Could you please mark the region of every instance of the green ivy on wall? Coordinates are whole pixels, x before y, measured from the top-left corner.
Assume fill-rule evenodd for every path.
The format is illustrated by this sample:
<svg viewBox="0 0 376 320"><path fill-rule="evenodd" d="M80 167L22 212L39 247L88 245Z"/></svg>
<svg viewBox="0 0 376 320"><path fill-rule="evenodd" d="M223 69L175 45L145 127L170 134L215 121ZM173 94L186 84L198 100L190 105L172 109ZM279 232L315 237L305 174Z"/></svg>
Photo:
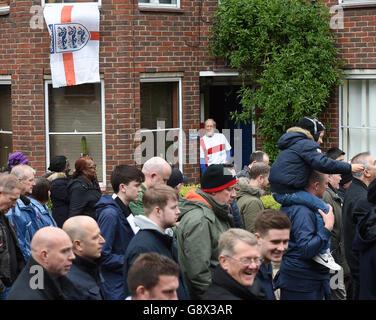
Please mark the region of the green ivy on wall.
<svg viewBox="0 0 376 320"><path fill-rule="evenodd" d="M237 69L244 83L239 93L241 99L242 113L232 113L233 119L240 121L254 121L258 126L258 134L264 141L264 149L273 161L278 153L277 141L282 134L302 117L308 115L316 117L324 108L334 87L340 84L343 63L337 56L337 50L334 44L334 37L330 29L330 17L328 8L318 2L313 6L310 1L296 0L221 0L214 17L209 48L211 55L224 57L230 66Z"/></svg>

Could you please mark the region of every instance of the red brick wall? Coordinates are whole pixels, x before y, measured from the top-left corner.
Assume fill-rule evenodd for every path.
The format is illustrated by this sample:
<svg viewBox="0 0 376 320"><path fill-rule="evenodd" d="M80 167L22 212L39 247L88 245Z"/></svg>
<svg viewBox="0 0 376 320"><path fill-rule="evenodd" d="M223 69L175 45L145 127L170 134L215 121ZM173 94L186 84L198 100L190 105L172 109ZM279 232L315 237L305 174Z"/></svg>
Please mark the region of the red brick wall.
<svg viewBox="0 0 376 320"><path fill-rule="evenodd" d="M376 28L376 7L365 7L361 8L344 8L343 12L344 16L344 29L333 29L336 39L336 45L339 50L339 56L344 60L345 64L344 69L372 69L376 68L376 38L375 34ZM321 118L326 124L330 124L330 130L328 130L324 146L324 150L334 146L338 146L339 126L340 125L339 112L338 88L335 88L330 100L329 104ZM338 4L338 0L326 0L326 6L330 7ZM335 12L332 17L339 13Z"/></svg>
<svg viewBox="0 0 376 320"><path fill-rule="evenodd" d="M139 9L136 0L108 0L102 2L100 29L100 73L104 76L106 121L107 183L115 165L122 163L133 163L134 141L134 132L140 128L140 73L167 72L183 72L183 126L187 135L189 128L198 129L200 120L200 102L199 71L213 70L213 62L207 57L206 48L210 22L210 14L215 10L216 0L181 1L181 9L168 11ZM12 82L13 132L13 150L24 152L39 175L45 172L45 133L44 88L43 75L50 75L49 60L49 37L45 23L43 30L36 29L32 30L29 23L31 16L30 9L32 5L41 5L39 0L12 0L10 14L6 16L0 16L0 75L11 75ZM197 182L199 175L199 164L185 166L185 173L192 182Z"/></svg>

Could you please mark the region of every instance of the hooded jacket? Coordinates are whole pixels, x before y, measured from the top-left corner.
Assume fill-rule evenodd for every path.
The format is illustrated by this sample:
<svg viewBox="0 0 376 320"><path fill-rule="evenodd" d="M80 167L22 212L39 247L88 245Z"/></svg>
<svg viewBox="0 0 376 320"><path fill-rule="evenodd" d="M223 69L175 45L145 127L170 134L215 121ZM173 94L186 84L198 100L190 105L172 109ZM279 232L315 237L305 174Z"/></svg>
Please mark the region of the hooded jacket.
<svg viewBox="0 0 376 320"><path fill-rule="evenodd" d="M329 269L311 259L326 247L332 233L324 227L317 229L317 218L314 212L307 207L300 205L293 205L288 207L281 207L281 211L285 213L291 222L290 238L287 250L283 257L279 270L280 274L275 283L276 288L281 288L297 292L309 292L316 291L323 285L329 292Z"/></svg>
<svg viewBox="0 0 376 320"><path fill-rule="evenodd" d="M96 205L95 207L98 218L98 224L105 242L102 249L101 266L102 275L105 280L103 285L106 295L106 299L113 300L124 299L124 286L123 267L126 251L128 246L135 234L125 214L117 202L109 195L103 195ZM129 210L128 214L132 212Z"/></svg>
<svg viewBox="0 0 376 320"><path fill-rule="evenodd" d="M278 146L281 151L271 167L269 179L272 192L279 193L293 193L302 189L306 186L308 177L311 169L326 173L347 173L351 172L351 165L347 163L330 159L323 154L318 150L320 147L318 143L314 141L313 137L307 130L297 127L293 127L287 130L287 133L281 136L278 142Z"/></svg>
<svg viewBox="0 0 376 320"><path fill-rule="evenodd" d="M249 180L245 178L239 178L236 188L237 196L237 203L244 228L253 234L255 232L254 225L254 219L257 214L265 208L260 198L265 192L261 189L253 186L249 184Z"/></svg>
<svg viewBox="0 0 376 320"><path fill-rule="evenodd" d="M172 234L163 233L161 229L152 221L145 216L141 215L135 216L135 223L141 228L130 243L125 254L124 272L125 282L125 296L129 296L129 293L127 285L127 280L128 270L139 255L143 253L154 252L166 256L179 264L178 257L178 251L176 241L172 235ZM189 300L189 294L185 282L181 273L180 272L179 281L179 286L177 292L179 300Z"/></svg>
<svg viewBox="0 0 376 320"><path fill-rule="evenodd" d="M184 200L179 207L181 213L179 218L180 222L177 229L178 250L180 266L187 283L190 293L191 299L201 299L211 282L213 269L218 265L218 240L221 234L234 226L234 221L229 212L229 208L228 204L221 204L214 200L211 195L204 192L198 189L189 192Z"/></svg>
<svg viewBox="0 0 376 320"><path fill-rule="evenodd" d="M50 196L52 204L52 215L56 222L57 226L61 228L64 223L68 218L69 208L69 197L67 187L70 178L66 176L66 174L62 172L54 172L47 178L51 183L51 189L50 187L51 196Z"/></svg>
<svg viewBox="0 0 376 320"><path fill-rule="evenodd" d="M373 205L373 206L357 225L356 232L353 244L353 250L359 261L359 274L360 286L359 299L364 300L376 300L376 222L376 180L370 184L368 191L368 199Z"/></svg>

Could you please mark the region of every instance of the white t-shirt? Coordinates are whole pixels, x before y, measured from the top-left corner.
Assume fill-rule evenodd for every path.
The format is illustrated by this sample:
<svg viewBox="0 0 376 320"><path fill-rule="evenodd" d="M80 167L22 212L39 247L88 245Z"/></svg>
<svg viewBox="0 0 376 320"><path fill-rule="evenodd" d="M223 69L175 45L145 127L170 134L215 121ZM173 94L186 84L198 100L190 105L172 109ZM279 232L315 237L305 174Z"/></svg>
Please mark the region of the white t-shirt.
<svg viewBox="0 0 376 320"><path fill-rule="evenodd" d="M227 155L227 151L231 150L231 146L224 135L220 133L214 133L212 137L209 137L206 135L200 139L200 158L205 160L205 162L208 166L212 164L220 164L226 162Z"/></svg>

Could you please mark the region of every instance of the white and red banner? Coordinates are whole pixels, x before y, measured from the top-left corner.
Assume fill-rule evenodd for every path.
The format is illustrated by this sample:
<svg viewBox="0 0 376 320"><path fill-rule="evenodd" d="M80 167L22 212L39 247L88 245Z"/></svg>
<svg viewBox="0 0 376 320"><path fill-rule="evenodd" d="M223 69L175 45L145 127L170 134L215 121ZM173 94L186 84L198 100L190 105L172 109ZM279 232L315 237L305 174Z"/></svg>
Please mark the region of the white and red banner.
<svg viewBox="0 0 376 320"><path fill-rule="evenodd" d="M52 80L53 88L76 85L86 83L100 82L99 67L99 26L100 16L97 3L77 3L73 4L46 4L44 11L44 16L51 39L50 61Z"/></svg>

